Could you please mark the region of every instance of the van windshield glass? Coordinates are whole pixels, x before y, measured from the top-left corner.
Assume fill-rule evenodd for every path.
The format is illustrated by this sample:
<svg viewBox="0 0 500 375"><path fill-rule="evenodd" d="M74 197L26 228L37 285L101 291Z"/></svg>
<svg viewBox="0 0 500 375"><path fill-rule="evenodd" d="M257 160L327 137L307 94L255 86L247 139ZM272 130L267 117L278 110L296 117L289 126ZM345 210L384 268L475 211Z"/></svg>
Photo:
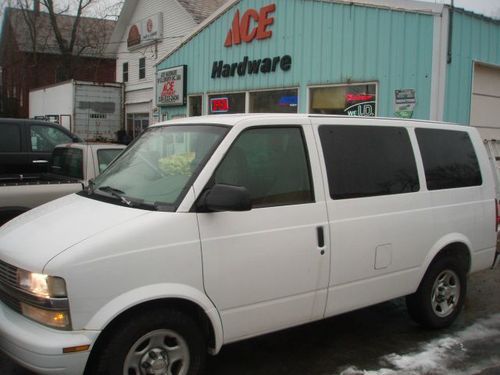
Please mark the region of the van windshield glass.
<svg viewBox="0 0 500 375"><path fill-rule="evenodd" d="M179 125L150 128L132 145L107 169L96 179L92 189L95 194L111 197L132 207L141 207L148 205L157 208L161 206L171 206L177 204L202 166L208 159L227 131L227 127L202 125Z"/></svg>

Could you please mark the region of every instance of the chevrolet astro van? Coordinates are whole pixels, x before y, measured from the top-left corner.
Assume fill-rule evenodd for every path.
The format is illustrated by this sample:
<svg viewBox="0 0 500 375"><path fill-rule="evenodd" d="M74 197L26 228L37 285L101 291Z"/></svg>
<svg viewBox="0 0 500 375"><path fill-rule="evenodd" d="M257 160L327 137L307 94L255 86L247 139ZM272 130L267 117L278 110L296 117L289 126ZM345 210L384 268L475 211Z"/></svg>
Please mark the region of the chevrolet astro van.
<svg viewBox="0 0 500 375"><path fill-rule="evenodd" d="M496 265L496 206L494 184L488 157L478 133L471 127L421 121L326 116L257 114L186 118L153 125L98 177L87 191L64 197L23 214L0 228L0 349L24 366L39 373L90 374L201 374L207 353L216 354L224 344L332 316L405 295L410 316L426 327L439 328L449 326L460 312L465 299L468 274Z"/></svg>

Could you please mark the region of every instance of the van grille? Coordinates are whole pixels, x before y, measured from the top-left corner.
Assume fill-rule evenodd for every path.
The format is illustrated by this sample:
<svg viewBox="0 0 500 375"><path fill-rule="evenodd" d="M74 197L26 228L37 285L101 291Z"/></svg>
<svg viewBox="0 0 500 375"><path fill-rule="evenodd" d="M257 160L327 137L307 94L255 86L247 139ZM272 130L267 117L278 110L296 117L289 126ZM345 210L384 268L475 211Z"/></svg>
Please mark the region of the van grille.
<svg viewBox="0 0 500 375"><path fill-rule="evenodd" d="M6 263L0 260L0 284L6 284L13 287L16 287L17 283L17 268Z"/></svg>
<svg viewBox="0 0 500 375"><path fill-rule="evenodd" d="M20 304L18 299L12 296L12 293L8 293L17 287L17 268L4 262L0 260L0 300L9 307L15 311L21 312Z"/></svg>

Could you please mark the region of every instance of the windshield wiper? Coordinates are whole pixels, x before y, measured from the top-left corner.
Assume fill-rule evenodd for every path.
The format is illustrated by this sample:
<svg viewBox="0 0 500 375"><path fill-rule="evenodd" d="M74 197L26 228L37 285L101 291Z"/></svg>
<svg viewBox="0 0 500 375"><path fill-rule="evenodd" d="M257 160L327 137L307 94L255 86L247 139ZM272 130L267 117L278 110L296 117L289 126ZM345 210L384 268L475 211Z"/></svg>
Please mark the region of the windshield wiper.
<svg viewBox="0 0 500 375"><path fill-rule="evenodd" d="M114 197L119 199L128 206L131 207L133 206L133 203L124 196L125 192L122 191L118 189L114 188L110 186L103 186L98 188L98 190L108 193Z"/></svg>

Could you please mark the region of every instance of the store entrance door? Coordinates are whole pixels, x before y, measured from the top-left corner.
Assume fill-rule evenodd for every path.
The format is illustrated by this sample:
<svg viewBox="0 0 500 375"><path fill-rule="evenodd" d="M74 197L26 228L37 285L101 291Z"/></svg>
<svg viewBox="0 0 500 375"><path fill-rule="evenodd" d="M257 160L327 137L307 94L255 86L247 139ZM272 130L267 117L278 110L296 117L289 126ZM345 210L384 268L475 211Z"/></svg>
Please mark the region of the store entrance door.
<svg viewBox="0 0 500 375"><path fill-rule="evenodd" d="M149 113L127 113L127 132L130 137L135 138L139 136L149 125L150 120L149 119Z"/></svg>

